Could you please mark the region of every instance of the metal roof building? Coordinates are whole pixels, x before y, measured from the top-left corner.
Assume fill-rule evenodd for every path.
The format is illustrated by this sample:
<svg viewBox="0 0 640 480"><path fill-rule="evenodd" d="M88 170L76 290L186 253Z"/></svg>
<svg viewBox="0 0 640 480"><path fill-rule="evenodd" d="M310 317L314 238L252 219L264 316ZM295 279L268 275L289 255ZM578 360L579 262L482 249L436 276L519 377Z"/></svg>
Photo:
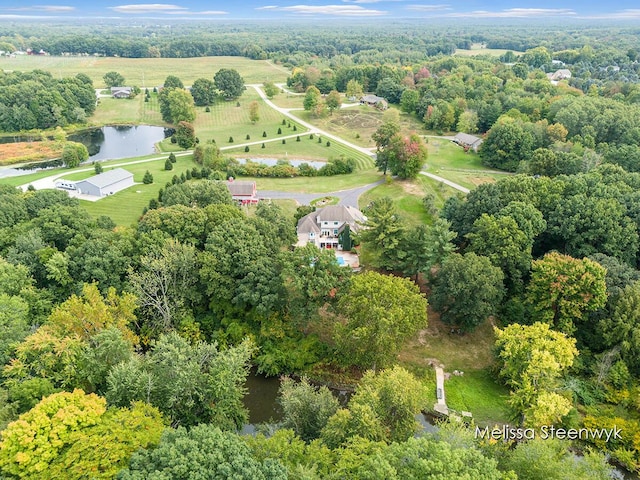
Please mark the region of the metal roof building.
<svg viewBox="0 0 640 480"><path fill-rule="evenodd" d="M133 174L122 168L117 168L75 183L78 193L95 196L102 196L111 195L128 187L134 185Z"/></svg>

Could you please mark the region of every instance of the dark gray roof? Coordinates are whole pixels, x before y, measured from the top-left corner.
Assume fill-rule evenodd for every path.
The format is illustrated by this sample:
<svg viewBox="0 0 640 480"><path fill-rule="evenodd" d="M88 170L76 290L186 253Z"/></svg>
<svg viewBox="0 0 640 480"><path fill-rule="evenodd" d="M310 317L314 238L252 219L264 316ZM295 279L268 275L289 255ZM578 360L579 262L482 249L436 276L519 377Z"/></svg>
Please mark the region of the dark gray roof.
<svg viewBox="0 0 640 480"><path fill-rule="evenodd" d="M382 97L381 97L374 95L363 95L365 96L361 97L361 101L374 104L378 102L385 102L386 104L386 100Z"/></svg>
<svg viewBox="0 0 640 480"><path fill-rule="evenodd" d="M235 180L227 182L228 189L232 196L250 196L254 194L255 190L255 182L247 181L237 181Z"/></svg>
<svg viewBox="0 0 640 480"><path fill-rule="evenodd" d="M128 178L133 177L133 174L124 169L121 168L117 168L86 179L75 183L78 184L85 182L95 186L99 188L103 188Z"/></svg>
<svg viewBox="0 0 640 480"><path fill-rule="evenodd" d="M456 142L466 145L471 146L479 142L482 143L482 139L478 137L469 134L463 133L457 133L454 138Z"/></svg>

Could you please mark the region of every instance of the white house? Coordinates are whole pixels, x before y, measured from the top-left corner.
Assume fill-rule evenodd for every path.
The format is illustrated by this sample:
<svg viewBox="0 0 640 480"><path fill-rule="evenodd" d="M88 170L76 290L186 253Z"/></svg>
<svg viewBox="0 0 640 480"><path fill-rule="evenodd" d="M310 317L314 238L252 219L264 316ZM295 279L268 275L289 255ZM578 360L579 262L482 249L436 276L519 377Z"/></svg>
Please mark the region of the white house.
<svg viewBox="0 0 640 480"><path fill-rule="evenodd" d="M362 228L361 223L366 221L366 217L359 210L352 206L332 205L317 210L303 217L298 221L297 228L298 241L296 246L303 246L311 242L319 248L336 249L343 250L343 233L348 225L350 230L355 233Z"/></svg>

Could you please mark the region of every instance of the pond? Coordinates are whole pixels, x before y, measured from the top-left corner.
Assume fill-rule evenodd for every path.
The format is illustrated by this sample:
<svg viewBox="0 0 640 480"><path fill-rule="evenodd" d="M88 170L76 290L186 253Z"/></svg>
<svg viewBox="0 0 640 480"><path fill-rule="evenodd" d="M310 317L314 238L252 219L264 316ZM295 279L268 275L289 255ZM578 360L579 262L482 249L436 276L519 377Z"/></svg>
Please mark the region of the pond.
<svg viewBox="0 0 640 480"><path fill-rule="evenodd" d="M122 125L118 126L109 126L81 131L68 136L68 140L83 143L90 153L89 162L127 158L147 155L155 153L155 144L165 139L173 133L172 129L162 127L143 125L135 126Z"/></svg>

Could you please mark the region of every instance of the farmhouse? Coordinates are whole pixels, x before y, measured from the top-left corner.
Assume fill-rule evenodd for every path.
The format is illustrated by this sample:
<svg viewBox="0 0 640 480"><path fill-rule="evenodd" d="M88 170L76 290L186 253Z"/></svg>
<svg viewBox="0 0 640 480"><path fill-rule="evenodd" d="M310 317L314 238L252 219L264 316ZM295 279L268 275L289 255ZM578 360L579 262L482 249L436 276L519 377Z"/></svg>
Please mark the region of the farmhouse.
<svg viewBox="0 0 640 480"><path fill-rule="evenodd" d="M133 185L133 174L122 168L117 168L75 183L76 190L81 194L101 197L114 194Z"/></svg>
<svg viewBox="0 0 640 480"><path fill-rule="evenodd" d="M461 146L466 150L471 149L477 152L478 149L483 142L481 138L468 134L464 133L457 133L452 141Z"/></svg>
<svg viewBox="0 0 640 480"><path fill-rule="evenodd" d="M570 79L572 76L570 70L566 69L560 69L552 73L547 73L548 78L552 83L556 83L561 80Z"/></svg>
<svg viewBox="0 0 640 480"><path fill-rule="evenodd" d="M111 94L113 98L130 98L130 97L132 93L132 87L111 87Z"/></svg>
<svg viewBox="0 0 640 480"><path fill-rule="evenodd" d="M253 204L257 204L259 200L257 192L256 182L248 181L235 181L231 176L226 184L228 188L233 200L242 205Z"/></svg>
<svg viewBox="0 0 640 480"><path fill-rule="evenodd" d="M388 107L388 102L384 98L373 95L365 95L360 98L360 104L372 106L381 110L386 110Z"/></svg>
<svg viewBox="0 0 640 480"><path fill-rule="evenodd" d="M355 233L362 228L361 223L366 221L366 217L359 210L352 206L332 205L317 210L303 217L298 221L297 228L298 241L296 245L301 247L311 242L319 248L336 249L340 250L345 249L350 249L350 242L346 237L345 230L348 225L350 231ZM347 241L349 244L345 245Z"/></svg>

